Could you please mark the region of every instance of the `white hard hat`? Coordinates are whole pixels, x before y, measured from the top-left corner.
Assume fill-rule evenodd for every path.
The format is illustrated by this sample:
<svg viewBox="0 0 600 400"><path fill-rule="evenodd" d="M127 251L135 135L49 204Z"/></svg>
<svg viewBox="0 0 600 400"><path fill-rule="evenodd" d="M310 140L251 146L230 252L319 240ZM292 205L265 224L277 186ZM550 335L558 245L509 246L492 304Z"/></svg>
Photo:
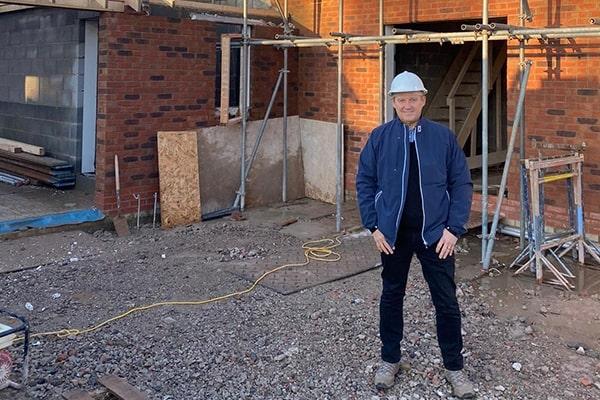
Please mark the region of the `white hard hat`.
<svg viewBox="0 0 600 400"><path fill-rule="evenodd" d="M390 89L388 93L391 96L397 93L414 92L421 91L424 95L428 92L423 83L421 79L415 74L411 72L405 71L396 76L392 81Z"/></svg>

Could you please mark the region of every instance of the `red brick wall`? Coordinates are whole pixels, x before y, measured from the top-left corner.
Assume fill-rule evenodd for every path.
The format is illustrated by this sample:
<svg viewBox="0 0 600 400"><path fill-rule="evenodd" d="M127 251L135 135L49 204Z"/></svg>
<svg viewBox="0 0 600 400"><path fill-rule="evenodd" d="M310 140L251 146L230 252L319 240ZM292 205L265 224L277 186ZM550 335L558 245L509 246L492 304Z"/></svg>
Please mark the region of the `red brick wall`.
<svg viewBox="0 0 600 400"><path fill-rule="evenodd" d="M251 49L251 63L250 82L251 104L250 117L253 119L263 119L280 71L284 67L283 56L283 50L270 46L256 46ZM298 53L297 49L289 49L288 54L288 115L298 115L297 98L298 100L298 87L297 83L298 69ZM275 34L281 32L281 29L258 26L252 29L252 36L258 38L273 39ZM283 114L283 77L271 114L271 117L281 117Z"/></svg>
<svg viewBox="0 0 600 400"><path fill-rule="evenodd" d="M379 65L378 61L379 45L345 47L344 63L343 98L345 133L344 144L346 164L345 179L346 191L351 194L354 192L355 171L359 153L369 134L379 121ZM299 91L298 105L300 116L330 122L337 122L337 48L300 48ZM289 4L294 23L299 30L299 34L313 36L319 34L328 38L330 32L338 31L338 1L319 1L307 7L306 2L290 1ZM378 17L377 2L367 1L345 1L344 31L354 34L369 35L378 34Z"/></svg>
<svg viewBox="0 0 600 400"><path fill-rule="evenodd" d="M526 57L534 62L528 87L526 105L527 136L555 143L579 143L586 141L589 149L584 172L584 199L589 232L600 234L600 118L597 113L600 108L600 71L597 67L600 60L597 50L600 39L577 38L574 45L565 39L545 44L532 40L527 44ZM358 155L370 132L379 123L378 64L376 46L349 49L345 58L344 78L345 168L346 192L351 195L354 190L354 179ZM336 121L336 49L311 48L300 50L299 81L299 115L326 121ZM407 0L385 0L385 25L455 20L481 19L481 0L434 0L427 2ZM587 26L589 17L600 14L600 3L596 0L566 0L550 3L546 0L530 0L529 4L535 15L530 27ZM290 0L290 9L294 22L302 34L329 37L329 32L338 30L338 1L324 0L310 3ZM378 35L378 1L345 0L344 31L355 34ZM509 58L507 63L508 127L510 132L518 94L518 41L509 42ZM548 214L557 215L553 223L557 226L566 218L563 186L556 184L547 186ZM519 25L518 0L490 1L490 18L501 17L507 18L509 24ZM513 167L509 183L509 199L518 202L518 175ZM402 51L412 51L409 45L401 47ZM528 147L527 156L534 155ZM506 208L507 215L512 211Z"/></svg>
<svg viewBox="0 0 600 400"><path fill-rule="evenodd" d="M135 212L137 204L132 194L141 193L143 211L152 209L154 192L158 192L158 168L156 142L157 132L163 130L189 130L218 124L214 106L216 49L217 39L213 23L183 19L115 13L102 13L99 27L99 51L96 180L96 205L105 212L114 213L116 207L113 159L116 152L120 159L122 208L124 213ZM253 49L251 106L253 118L263 117L280 66L281 52L272 48ZM289 116L297 113L295 89L296 74L290 74L290 95ZM297 52L293 49L289 54L293 71L297 70ZM274 116L281 115L281 99L274 109Z"/></svg>

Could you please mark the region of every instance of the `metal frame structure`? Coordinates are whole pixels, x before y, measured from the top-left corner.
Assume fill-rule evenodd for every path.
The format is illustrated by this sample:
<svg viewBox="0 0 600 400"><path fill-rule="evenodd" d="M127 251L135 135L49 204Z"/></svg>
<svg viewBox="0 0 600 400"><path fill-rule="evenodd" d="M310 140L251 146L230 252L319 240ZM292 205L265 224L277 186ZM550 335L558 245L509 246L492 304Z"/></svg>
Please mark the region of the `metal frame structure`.
<svg viewBox="0 0 600 400"><path fill-rule="evenodd" d="M585 235L583 203L583 186L582 179L584 156L582 152L586 144L573 153L563 156L531 158L523 161L524 166L523 175L525 182L531 189L531 198L525 197L529 242L509 267L520 266L514 275L521 273L529 268L535 272L537 282L541 285L543 278L543 269L547 269L553 274L555 279L548 282L564 287L567 291L576 287L567 280L576 277L562 259L567 254L572 251L574 258L583 266L586 252L600 265L600 250L591 242L586 239ZM544 205L544 184L566 180L567 195L569 208L569 228L563 232L550 236L545 234ZM546 147L552 148L550 144ZM523 264L518 264L526 260Z"/></svg>
<svg viewBox="0 0 600 400"><path fill-rule="evenodd" d="M520 96L510 141L513 147L507 152L507 161L504 166L503 177L507 177L517 132L519 133L520 155L521 162L525 157L525 120L524 116L526 85L530 64L525 62L525 42L531 39L542 40L581 37L600 37L600 19L590 18L591 26L554 28L527 28L524 23L533 19L527 0L520 0L519 8L520 26L489 23L489 0L482 0L482 23L471 26L464 25L461 32L436 33L415 31L400 31L393 35L384 35L384 7L383 0L379 0L379 36L360 36L343 33L344 1L338 0L338 32L331 32L331 38L308 38L292 36L288 19L287 0L285 0L283 16L285 31L283 36L277 35L275 39L252 39L244 34L242 46L277 46L283 48L285 60L287 60L287 49L291 47L303 47L338 46L337 128L336 165L336 230L341 231L341 207L344 194L342 190L343 180L343 106L342 93L343 71L343 51L345 46L378 44L380 48L379 60L380 66L380 122L384 122L385 114L385 44L440 43L462 44L471 41L482 41L482 47L482 130L482 247L481 260L484 270L488 270L498 223L500 206L497 206L490 231L488 233L488 170L489 108L487 90L489 83L489 40L519 40ZM525 217L524 198L527 194L523 176L520 182L521 216L521 248L525 247ZM286 201L287 151L284 147L284 183L282 199ZM246 125L242 124L242 171L245 167L245 149ZM238 194L241 199L241 208L244 208L245 182L243 177ZM249 89L247 80L243 80L241 93L246 93ZM505 193L502 189L497 196L499 205ZM284 105L288 103L287 91L284 91ZM246 120L247 110L242 109L242 119ZM279 0L273 0L280 10ZM247 7L247 0L244 0L244 10ZM284 127L284 143L287 134ZM287 62L283 66L287 72ZM244 11L244 19L248 18Z"/></svg>
<svg viewBox="0 0 600 400"><path fill-rule="evenodd" d="M30 327L28 322L25 318L4 309L0 309L0 317L5 318L10 318L16 321L16 326L11 324L11 329L0 332L0 338L7 338L18 333L23 333L22 339L23 343L21 371L21 378L19 383L11 381L9 376L4 382L0 381L0 390L9 387L16 389L21 389L26 387L29 373L29 357L30 335ZM18 337L14 339L10 339L8 343L4 344L9 346L13 345L15 341L18 341ZM0 350L4 350L1 346Z"/></svg>

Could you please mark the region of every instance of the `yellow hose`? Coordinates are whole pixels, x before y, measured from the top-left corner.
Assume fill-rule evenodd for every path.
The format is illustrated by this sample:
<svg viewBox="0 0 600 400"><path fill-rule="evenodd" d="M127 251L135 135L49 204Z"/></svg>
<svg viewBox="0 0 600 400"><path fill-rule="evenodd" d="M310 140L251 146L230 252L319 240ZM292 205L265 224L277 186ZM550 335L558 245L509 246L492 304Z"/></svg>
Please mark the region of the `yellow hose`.
<svg viewBox="0 0 600 400"><path fill-rule="evenodd" d="M286 268L304 266L309 264L311 260L330 262L335 262L341 260L341 255L331 250L341 245L340 236L305 242L302 246L304 253L305 261L298 263L285 264L265 272L246 289L231 293L203 300L173 301L165 301L132 308L114 317L108 319L98 324L88 328L67 328L55 331L36 333L31 335L31 338L49 336L54 336L58 338L65 338L71 336L76 336L93 332L107 325L137 312L146 311L154 308L166 306L184 306L203 305L216 302L249 293L254 290L259 283L268 276ZM314 245L322 243L324 245L316 246Z"/></svg>

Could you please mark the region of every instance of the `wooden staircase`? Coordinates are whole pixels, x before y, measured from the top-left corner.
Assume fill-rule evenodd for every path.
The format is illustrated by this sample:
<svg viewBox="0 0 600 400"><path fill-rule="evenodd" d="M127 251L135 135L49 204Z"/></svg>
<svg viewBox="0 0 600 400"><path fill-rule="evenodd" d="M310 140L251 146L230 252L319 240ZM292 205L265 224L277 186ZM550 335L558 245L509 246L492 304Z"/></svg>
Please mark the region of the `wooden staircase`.
<svg viewBox="0 0 600 400"><path fill-rule="evenodd" d="M481 167L481 155L477 153L477 143L482 134L477 131L478 118L481 112L482 89L481 84L481 45L477 41L463 45L449 68L438 90L433 97L425 111L425 116L434 121L444 124L456 133L459 144L464 147L470 137L470 149L465 149L471 169ZM501 72L506 61L506 47L504 43L495 51L490 51L494 58L490 66L490 79L489 90L496 88L498 95L501 90ZM489 153L489 164L494 165L502 162L506 153L503 147L502 134L502 126L499 122L501 118L494 118L497 122L495 127L490 126L490 146L494 148L494 153ZM499 115L502 111L501 106L501 99L497 96L495 102L495 110L490 106L490 115L495 112Z"/></svg>

